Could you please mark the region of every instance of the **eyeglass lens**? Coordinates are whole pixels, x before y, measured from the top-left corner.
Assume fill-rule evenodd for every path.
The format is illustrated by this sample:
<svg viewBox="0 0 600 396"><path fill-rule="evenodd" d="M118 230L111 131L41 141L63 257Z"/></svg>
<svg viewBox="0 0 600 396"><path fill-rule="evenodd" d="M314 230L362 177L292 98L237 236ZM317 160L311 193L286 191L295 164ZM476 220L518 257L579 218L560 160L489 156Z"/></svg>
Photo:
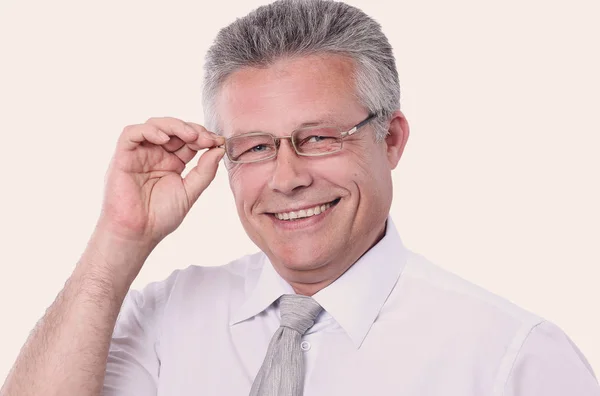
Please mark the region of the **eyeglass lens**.
<svg viewBox="0 0 600 396"><path fill-rule="evenodd" d="M341 150L342 144L341 132L337 128L329 127L315 127L296 130L292 135L297 152L304 155L323 155L336 152ZM265 134L252 134L250 135L244 135L230 139L227 145L228 155L232 160L240 162L253 162L273 157L277 151L276 141L271 135Z"/></svg>

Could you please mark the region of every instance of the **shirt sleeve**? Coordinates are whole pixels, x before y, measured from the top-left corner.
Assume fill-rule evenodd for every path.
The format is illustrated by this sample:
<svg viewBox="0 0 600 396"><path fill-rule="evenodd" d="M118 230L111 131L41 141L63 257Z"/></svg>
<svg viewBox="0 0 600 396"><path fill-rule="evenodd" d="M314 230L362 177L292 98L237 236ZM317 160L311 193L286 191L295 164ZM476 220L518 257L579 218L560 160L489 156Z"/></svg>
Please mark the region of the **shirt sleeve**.
<svg viewBox="0 0 600 396"><path fill-rule="evenodd" d="M555 325L549 322L543 322L534 327L524 342L517 356L505 387L505 396L600 396L600 386L593 370L583 354L564 332Z"/></svg>
<svg viewBox="0 0 600 396"><path fill-rule="evenodd" d="M164 283L155 282L148 285L141 291L131 289L126 296L119 313L113 333L108 356L102 395L109 396L142 395L148 396L157 394L157 390L160 362L158 353L160 325L164 303Z"/></svg>

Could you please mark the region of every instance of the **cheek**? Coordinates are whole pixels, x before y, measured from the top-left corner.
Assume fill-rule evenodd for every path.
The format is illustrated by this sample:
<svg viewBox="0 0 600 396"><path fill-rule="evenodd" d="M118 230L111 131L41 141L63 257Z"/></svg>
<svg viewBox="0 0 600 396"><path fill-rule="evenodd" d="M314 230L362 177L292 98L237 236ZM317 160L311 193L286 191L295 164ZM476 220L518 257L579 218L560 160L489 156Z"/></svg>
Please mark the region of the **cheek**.
<svg viewBox="0 0 600 396"><path fill-rule="evenodd" d="M390 172L385 154L374 150L371 152L364 150L349 152L350 156L345 159L342 163L336 164L333 171L338 175L338 180L344 180L347 187L359 190L361 200L371 201L377 200L380 194L385 194L388 189L387 182Z"/></svg>
<svg viewBox="0 0 600 396"><path fill-rule="evenodd" d="M248 187L244 184L249 180L244 177L243 170L239 167L233 167L229 172L229 179L230 187L233 193L235 201L239 204L240 202L244 200L244 192L248 191Z"/></svg>
<svg viewBox="0 0 600 396"><path fill-rule="evenodd" d="M328 162L320 168L315 169L314 176L315 181L320 179L326 182L324 185L331 185L346 191L344 195L348 195L352 196L356 195L358 191L364 188L364 184L369 181L370 175L366 170L369 169L354 157L350 156L344 156Z"/></svg>
<svg viewBox="0 0 600 396"><path fill-rule="evenodd" d="M264 185L264 180L261 179L256 172L250 172L240 166L235 166L229 170L229 180L230 188L233 194L237 206L240 208L244 206L251 206L257 200Z"/></svg>
<svg viewBox="0 0 600 396"><path fill-rule="evenodd" d="M336 168L340 173L345 175L349 182L350 181L360 185L367 183L373 179L373 171L375 166L376 166L370 158L362 153L352 153L352 155L345 160L343 164L339 164Z"/></svg>

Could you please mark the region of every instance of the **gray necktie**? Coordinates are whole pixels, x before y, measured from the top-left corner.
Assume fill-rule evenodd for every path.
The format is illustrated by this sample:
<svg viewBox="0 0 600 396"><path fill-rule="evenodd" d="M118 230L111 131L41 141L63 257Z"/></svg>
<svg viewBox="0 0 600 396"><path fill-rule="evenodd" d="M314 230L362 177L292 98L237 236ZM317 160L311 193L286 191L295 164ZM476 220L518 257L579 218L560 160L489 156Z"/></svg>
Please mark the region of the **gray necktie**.
<svg viewBox="0 0 600 396"><path fill-rule="evenodd" d="M314 300L310 297L300 295L290 294L280 297L280 309L281 323L279 328L272 337L264 360L251 389L250 396L302 396L304 386L304 365L303 354L300 346L302 337L308 329L312 327L317 316L323 308Z"/></svg>

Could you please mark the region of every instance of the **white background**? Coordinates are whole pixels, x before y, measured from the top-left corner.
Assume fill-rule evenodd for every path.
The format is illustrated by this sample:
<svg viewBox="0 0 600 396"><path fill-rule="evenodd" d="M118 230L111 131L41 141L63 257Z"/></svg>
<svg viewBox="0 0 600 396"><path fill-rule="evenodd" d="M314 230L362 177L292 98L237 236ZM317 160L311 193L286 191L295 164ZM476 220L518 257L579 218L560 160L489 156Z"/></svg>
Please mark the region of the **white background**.
<svg viewBox="0 0 600 396"><path fill-rule="evenodd" d="M411 125L411 135L403 159L394 174L395 196L392 214L406 245L442 266L558 324L577 343L596 371L600 371L599 273L600 259L599 125L600 91L600 16L598 0L549 1L515 0L496 2L466 1L388 1L356 0L351 2L379 20L395 49L402 87L402 107ZM5 378L29 332L61 289L81 253L95 223L102 197L104 175L116 140L125 125L143 122L151 116L171 116L202 123L201 94L203 56L218 30L258 5L260 1L107 1L101 2L0 0L0 189L0 381ZM256 250L239 224L223 168L182 225L155 250L133 285L137 289L191 264L218 265Z"/></svg>

